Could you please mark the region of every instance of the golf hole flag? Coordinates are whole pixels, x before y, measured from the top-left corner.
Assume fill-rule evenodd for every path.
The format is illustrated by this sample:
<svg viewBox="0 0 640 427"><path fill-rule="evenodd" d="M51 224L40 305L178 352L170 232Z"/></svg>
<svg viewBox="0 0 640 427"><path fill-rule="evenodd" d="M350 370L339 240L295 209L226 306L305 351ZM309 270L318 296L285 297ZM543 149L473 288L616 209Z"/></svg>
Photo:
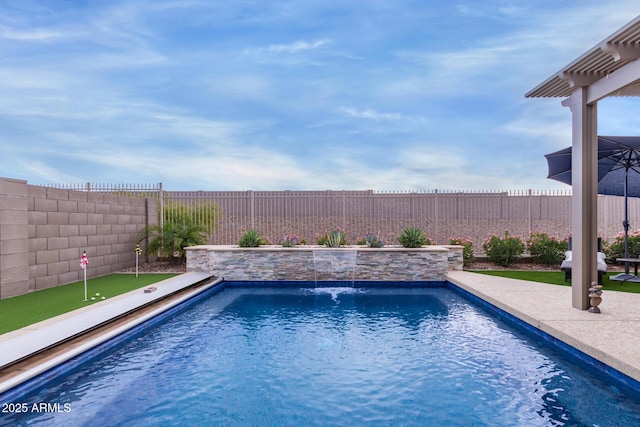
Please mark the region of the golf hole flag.
<svg viewBox="0 0 640 427"><path fill-rule="evenodd" d="M83 255L81 256L80 265L81 269L82 267L84 278L84 301L88 301L87 294L87 270L86 266L88 265L88 259L86 253L86 251L83 251Z"/></svg>
<svg viewBox="0 0 640 427"><path fill-rule="evenodd" d="M85 269L88 264L88 259L86 253L86 251L84 251L80 261L80 265L82 269Z"/></svg>

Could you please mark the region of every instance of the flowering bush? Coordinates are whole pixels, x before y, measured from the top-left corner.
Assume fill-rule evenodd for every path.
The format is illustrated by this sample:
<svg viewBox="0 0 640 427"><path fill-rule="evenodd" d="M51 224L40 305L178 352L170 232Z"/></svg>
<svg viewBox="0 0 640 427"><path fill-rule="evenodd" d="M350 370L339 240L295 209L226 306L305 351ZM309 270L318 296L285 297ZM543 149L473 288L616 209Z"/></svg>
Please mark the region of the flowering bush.
<svg viewBox="0 0 640 427"><path fill-rule="evenodd" d="M475 259L473 251L473 243L470 238L462 237L454 237L450 238L450 245L458 245L463 246L463 262L464 266L469 266Z"/></svg>
<svg viewBox="0 0 640 427"><path fill-rule="evenodd" d="M568 244L566 239L561 241L542 232L532 232L527 240L527 248L532 258L535 263L550 265L561 263L568 248Z"/></svg>
<svg viewBox="0 0 640 427"><path fill-rule="evenodd" d="M608 259L613 260L625 257L624 242L624 232L620 232L614 238L613 242L604 244L604 251ZM630 258L636 258L640 257L640 229L629 232L628 239L628 248L629 252L628 254Z"/></svg>
<svg viewBox="0 0 640 427"><path fill-rule="evenodd" d="M510 235L508 229L504 234L503 238L493 235L483 243L483 248L490 261L505 267L516 262L524 252L525 246L520 237Z"/></svg>

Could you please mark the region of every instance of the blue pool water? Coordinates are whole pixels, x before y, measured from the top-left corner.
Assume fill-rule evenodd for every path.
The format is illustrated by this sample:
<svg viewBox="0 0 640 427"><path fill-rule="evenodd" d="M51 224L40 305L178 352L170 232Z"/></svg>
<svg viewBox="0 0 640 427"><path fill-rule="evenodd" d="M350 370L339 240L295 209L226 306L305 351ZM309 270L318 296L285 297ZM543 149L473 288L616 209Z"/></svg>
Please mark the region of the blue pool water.
<svg viewBox="0 0 640 427"><path fill-rule="evenodd" d="M490 315L455 292L445 288L362 289L262 288L227 288L166 318L162 323L134 335L102 355L89 360L45 384L7 402L0 395L1 404L26 405L27 412L0 413L0 425L88 425L95 426L202 425L259 426L271 425L320 426L336 425L367 426L395 425L536 426L618 426L637 425L640 408L639 398L620 389L599 374L593 374L544 343Z"/></svg>

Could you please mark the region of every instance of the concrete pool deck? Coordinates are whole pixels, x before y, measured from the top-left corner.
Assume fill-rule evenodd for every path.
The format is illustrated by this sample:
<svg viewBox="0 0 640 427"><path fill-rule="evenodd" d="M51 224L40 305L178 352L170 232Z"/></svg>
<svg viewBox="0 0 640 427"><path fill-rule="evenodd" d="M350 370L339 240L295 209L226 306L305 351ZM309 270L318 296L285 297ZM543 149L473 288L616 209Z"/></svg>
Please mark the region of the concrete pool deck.
<svg viewBox="0 0 640 427"><path fill-rule="evenodd" d="M543 331L640 382L640 294L636 294L607 291L603 292L602 313L596 314L571 308L571 287L510 279L462 271L450 271L447 278L450 282ZM38 355L25 358L35 350L51 346L53 336L58 340L78 334L78 325L89 330L108 321L104 316L116 318L139 307L147 306L152 299L161 302L143 313L136 313L132 322L139 323L173 306L214 285L218 280L200 289L196 289L170 301L163 298L202 279L194 273L187 273L174 278L155 284L157 292L145 293L140 289L96 304L16 331L0 335L0 394L127 329L130 325L116 324L104 331L96 331L95 335L74 346L63 343L61 352L45 359ZM20 359L25 359L20 367L11 363Z"/></svg>

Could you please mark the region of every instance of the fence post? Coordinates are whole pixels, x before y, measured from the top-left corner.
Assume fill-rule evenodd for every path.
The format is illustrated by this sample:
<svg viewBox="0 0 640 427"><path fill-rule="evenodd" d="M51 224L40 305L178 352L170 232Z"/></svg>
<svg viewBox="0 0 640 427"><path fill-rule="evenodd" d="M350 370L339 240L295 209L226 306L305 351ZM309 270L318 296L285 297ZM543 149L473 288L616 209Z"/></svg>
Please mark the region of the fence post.
<svg viewBox="0 0 640 427"><path fill-rule="evenodd" d="M255 229L255 195L253 190L249 190L250 202L250 213L251 229Z"/></svg>
<svg viewBox="0 0 640 427"><path fill-rule="evenodd" d="M530 237L532 230L532 190L528 188L528 234Z"/></svg>
<svg viewBox="0 0 640 427"><path fill-rule="evenodd" d="M346 190L343 190L342 193L342 230L347 231L346 220Z"/></svg>
<svg viewBox="0 0 640 427"><path fill-rule="evenodd" d="M158 190L159 215L159 222L160 230L163 230L164 222L164 200L163 187L162 183L159 183Z"/></svg>
<svg viewBox="0 0 640 427"><path fill-rule="evenodd" d="M435 236L436 242L438 241L439 231L439 196L438 191L439 190L435 189L434 206L434 212L435 232Z"/></svg>

